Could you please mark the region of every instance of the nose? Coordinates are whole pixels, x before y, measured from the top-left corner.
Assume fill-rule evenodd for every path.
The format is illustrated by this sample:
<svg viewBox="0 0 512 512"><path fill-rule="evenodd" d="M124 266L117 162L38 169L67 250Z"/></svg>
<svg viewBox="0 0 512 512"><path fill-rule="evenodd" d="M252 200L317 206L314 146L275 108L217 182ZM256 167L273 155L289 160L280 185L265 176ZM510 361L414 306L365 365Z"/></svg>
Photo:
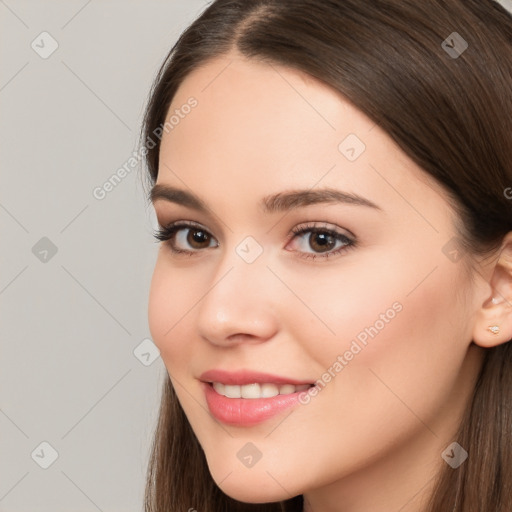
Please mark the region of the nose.
<svg viewBox="0 0 512 512"><path fill-rule="evenodd" d="M228 347L241 343L260 343L270 339L274 336L278 328L277 312L278 308L277 300L276 279L266 266L263 258L252 263L247 263L234 254L234 257L226 258L222 265L218 266L210 282L205 283L205 294L198 306L196 324L200 336L216 346Z"/></svg>

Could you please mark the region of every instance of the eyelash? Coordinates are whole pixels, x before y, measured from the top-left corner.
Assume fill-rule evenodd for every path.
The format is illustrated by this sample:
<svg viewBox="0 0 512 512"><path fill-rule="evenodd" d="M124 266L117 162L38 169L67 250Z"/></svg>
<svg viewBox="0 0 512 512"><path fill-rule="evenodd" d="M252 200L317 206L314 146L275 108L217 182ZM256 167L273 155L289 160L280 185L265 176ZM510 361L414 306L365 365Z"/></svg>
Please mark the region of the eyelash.
<svg viewBox="0 0 512 512"><path fill-rule="evenodd" d="M326 234L335 238L335 241L343 241L345 245L331 252L327 252L323 254L319 254L299 252L300 257L313 260L317 258L324 259L340 254L356 247L356 242L347 236L331 229L320 227L314 224L307 224L307 225L293 228L291 232L294 236L290 237L290 241L299 236L309 232L318 234L319 233ZM204 232L211 236L209 232L196 224L179 221L155 230L153 235L157 241L167 243L172 253L192 256L201 251L201 249L190 251L178 249L171 243L174 236L178 231L184 228L194 228Z"/></svg>

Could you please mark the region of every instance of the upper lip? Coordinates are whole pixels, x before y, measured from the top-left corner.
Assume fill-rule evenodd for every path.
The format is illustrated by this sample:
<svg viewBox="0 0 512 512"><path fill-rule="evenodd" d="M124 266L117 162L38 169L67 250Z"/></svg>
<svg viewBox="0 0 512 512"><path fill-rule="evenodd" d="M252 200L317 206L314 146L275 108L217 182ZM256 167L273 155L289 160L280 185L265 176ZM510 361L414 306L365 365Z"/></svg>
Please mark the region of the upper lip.
<svg viewBox="0 0 512 512"><path fill-rule="evenodd" d="M234 372L229 372L225 370L217 369L213 369L202 373L199 379L205 382L217 382L230 385L242 385L256 383L293 384L291 385L313 384L311 381L299 380L281 376L248 370L241 370Z"/></svg>

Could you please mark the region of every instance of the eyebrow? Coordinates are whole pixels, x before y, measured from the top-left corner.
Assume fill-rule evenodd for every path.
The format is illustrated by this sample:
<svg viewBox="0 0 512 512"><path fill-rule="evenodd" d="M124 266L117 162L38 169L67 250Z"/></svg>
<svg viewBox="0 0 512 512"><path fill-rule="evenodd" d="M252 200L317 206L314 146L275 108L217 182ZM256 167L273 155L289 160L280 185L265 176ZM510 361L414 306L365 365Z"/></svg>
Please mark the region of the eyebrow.
<svg viewBox="0 0 512 512"><path fill-rule="evenodd" d="M363 197L353 193L344 192L336 189L328 188L323 189L305 190L294 190L276 193L262 198L260 205L265 213L285 212L295 208L303 207L316 204L350 204L369 207L379 210L383 210L378 205ZM149 195L149 199L152 203L161 199L206 213L210 211L205 202L191 192L162 184L155 184L151 190Z"/></svg>

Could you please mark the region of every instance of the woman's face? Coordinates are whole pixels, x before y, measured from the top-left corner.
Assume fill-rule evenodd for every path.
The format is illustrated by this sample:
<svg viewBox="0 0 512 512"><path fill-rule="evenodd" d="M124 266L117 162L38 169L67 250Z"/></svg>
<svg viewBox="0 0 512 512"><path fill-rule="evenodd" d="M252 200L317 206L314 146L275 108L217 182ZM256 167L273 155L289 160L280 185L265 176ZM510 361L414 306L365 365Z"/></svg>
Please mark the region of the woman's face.
<svg viewBox="0 0 512 512"><path fill-rule="evenodd" d="M353 500L375 510L399 509L425 488L444 461L440 455L451 442L481 362L481 349L471 343L473 314L486 294L470 281L454 245L455 227L446 195L375 124L328 87L293 70L231 55L207 63L186 77L174 98L166 120L175 115L162 139L157 185L171 187L198 198L206 207L202 210L186 204L155 195L154 206L160 226L183 221L196 227L181 227L159 250L150 290L149 325L183 409L204 451L212 477L227 495L246 502L269 502L304 494L314 510L336 510L342 499L349 511ZM260 372L317 385L317 389L295 394L285 409L274 409L275 399L262 397L263 412L249 403L253 398L220 398L220 411L211 412L201 375L211 369ZM330 201L316 202L325 188L334 191ZM359 201L342 200L341 194L360 197ZM293 201L286 196L300 191L304 195ZM174 253L172 248L193 253Z"/></svg>

